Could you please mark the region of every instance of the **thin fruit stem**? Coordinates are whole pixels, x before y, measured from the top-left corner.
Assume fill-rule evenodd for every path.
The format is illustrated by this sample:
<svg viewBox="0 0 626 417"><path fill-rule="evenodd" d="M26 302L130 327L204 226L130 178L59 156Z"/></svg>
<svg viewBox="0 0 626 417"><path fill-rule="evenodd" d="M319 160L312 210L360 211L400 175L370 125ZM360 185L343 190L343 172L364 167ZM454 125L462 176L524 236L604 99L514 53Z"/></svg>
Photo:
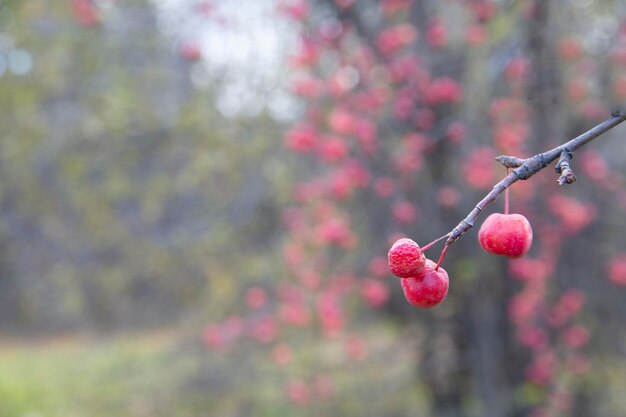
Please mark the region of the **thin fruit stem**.
<svg viewBox="0 0 626 417"><path fill-rule="evenodd" d="M435 268L435 271L439 271L438 270L441 264L445 258L447 252L450 245L448 244L446 244L442 250L441 254L438 260L437 264Z"/></svg>
<svg viewBox="0 0 626 417"><path fill-rule="evenodd" d="M450 233L445 234L447 235L442 236L431 242L421 248L421 251L424 252L429 249L437 243L449 237Z"/></svg>
<svg viewBox="0 0 626 417"><path fill-rule="evenodd" d="M509 213L509 188L508 186L505 190L505 201L504 214L508 215ZM507 166L506 170L507 172L507 177L509 174L509 170L510 170Z"/></svg>

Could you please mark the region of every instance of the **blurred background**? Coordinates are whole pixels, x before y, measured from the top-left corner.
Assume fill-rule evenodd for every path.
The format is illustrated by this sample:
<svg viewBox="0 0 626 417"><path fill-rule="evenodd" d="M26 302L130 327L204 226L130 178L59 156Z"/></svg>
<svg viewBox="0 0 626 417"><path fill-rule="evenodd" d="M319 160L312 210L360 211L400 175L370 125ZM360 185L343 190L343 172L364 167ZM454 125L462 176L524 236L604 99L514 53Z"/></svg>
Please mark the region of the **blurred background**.
<svg viewBox="0 0 626 417"><path fill-rule="evenodd" d="M528 256L514 261L484 253L475 239L479 224L451 247L443 264L451 279L448 297L436 308L419 310L406 303L398 279L388 272L386 254L394 240L407 236L424 245L453 229L507 171L492 160L499 153L527 157L581 134L626 106L626 4L613 0L0 0L0 417L317 416L626 416L626 125L617 127L577 152L571 163L579 181L560 188L552 166L511 188L511 211L525 214L533 225L534 243ZM501 197L483 215L504 210ZM426 253L436 261L441 243Z"/></svg>

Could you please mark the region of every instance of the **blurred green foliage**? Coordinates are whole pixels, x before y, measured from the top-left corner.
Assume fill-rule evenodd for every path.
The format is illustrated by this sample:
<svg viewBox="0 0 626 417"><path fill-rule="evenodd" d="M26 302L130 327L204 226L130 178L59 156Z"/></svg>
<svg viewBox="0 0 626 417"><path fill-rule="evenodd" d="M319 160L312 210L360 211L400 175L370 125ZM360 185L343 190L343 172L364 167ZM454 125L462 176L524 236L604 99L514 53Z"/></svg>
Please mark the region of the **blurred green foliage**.
<svg viewBox="0 0 626 417"><path fill-rule="evenodd" d="M183 417L252 415L265 416L359 415L368 416L382 415L392 409L404 414L409 403L414 411L422 411L429 392L424 384L413 384L410 365L414 360L412 350L393 345L397 335L384 328L376 327L365 332L375 348L365 368L358 362L344 361L341 346L328 340L321 340L300 350L294 372L300 372L321 351L327 359L327 368L315 370L333 377L335 389L339 395L332 400L307 408L295 408L287 402L283 389L285 374L271 363L265 362L266 355L261 349L243 346L227 355L206 355L203 347L190 339L181 346L179 333L164 332L117 336L113 338L58 338L47 340L14 341L0 349L0 416L23 416L38 415L50 417L73 416L165 417L174 415ZM394 362L389 362L389 352L394 354ZM181 356L181 347L186 353Z"/></svg>
<svg viewBox="0 0 626 417"><path fill-rule="evenodd" d="M282 389L285 375L265 360L268 356L261 350L243 345L228 354L211 354L208 358L202 346L190 339L181 345L180 334L168 331L102 338L86 337L64 337L45 340L13 340L0 348L0 415L62 417L77 416L102 417L114 415L120 417L198 417L210 415L225 417L242 415L294 417L328 415L351 415L370 416L393 415L429 415L426 406L431 395L427 383L415 381L411 371L417 359L408 343L398 344L398 335L386 327L374 326L362 333L374 348L365 366L360 362L343 361L340 347L331 341L322 340L298 351L294 374L307 369L307 361L321 352L326 359L326 367L317 371L332 377L337 395L332 399L304 408L295 408L287 403ZM584 384L602 393L602 398L595 399L602 406L597 415L605 415L626 410L621 388L626 385L626 366L612 359L594 360L592 378ZM532 402L541 400L542 391L527 383L518 390L519 401ZM472 392L468 390L464 399L464 411L470 415L480 415L481 410ZM424 334L413 331L409 336L418 341Z"/></svg>
<svg viewBox="0 0 626 417"><path fill-rule="evenodd" d="M0 145L0 246L6 248L0 261L0 323L15 330L96 327L104 331L118 326L163 325L192 310L200 315L220 311L237 297L235 281L271 279L280 271L271 254L277 242L279 211L289 183L283 156L276 149L280 126L263 114L254 120L226 121L215 109L211 91L199 91L192 86L188 73L193 64L175 54L169 40L158 31L154 8L146 1L126 1L107 22L110 27L82 28L75 23L68 2L62 8L42 0L3 5L16 16L4 34L14 45L5 47L7 56L14 50L25 50L35 59L32 72L19 76L7 72L0 82L0 111L3 129Z"/></svg>
<svg viewBox="0 0 626 417"><path fill-rule="evenodd" d="M157 395L176 378L179 363L168 360L167 347L171 342L171 336L153 335L111 340L59 339L44 341L20 341L3 347L0 351L0 416L95 416L120 415L137 416L146 415L146 411L154 408Z"/></svg>

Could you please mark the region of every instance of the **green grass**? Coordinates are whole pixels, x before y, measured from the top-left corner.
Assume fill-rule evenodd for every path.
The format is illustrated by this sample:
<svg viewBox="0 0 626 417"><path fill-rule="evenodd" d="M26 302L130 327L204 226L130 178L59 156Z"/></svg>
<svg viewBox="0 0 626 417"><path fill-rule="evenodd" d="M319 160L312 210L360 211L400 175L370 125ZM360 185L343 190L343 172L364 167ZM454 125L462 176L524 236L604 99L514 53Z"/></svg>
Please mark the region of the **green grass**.
<svg viewBox="0 0 626 417"><path fill-rule="evenodd" d="M173 337L159 334L107 339L57 339L46 341L24 341L0 343L0 417L60 417L141 416L155 415L165 396L158 395L169 383L170 374L163 369L175 370L168 353Z"/></svg>
<svg viewBox="0 0 626 417"><path fill-rule="evenodd" d="M269 359L269 347L244 341L223 352L207 351L198 343L172 333L128 335L106 338L56 338L45 341L37 340L7 341L0 336L0 417L205 417L210 416L231 417L243 415L294 417L307 417L317 415L345 415L378 416L387 414L406 415L407 407L421 412L426 401L422 385L412 384L413 350L397 344L395 333L383 327L377 327L361 334L371 342L368 358L356 361L346 360L343 341L315 338L294 344L294 362L285 367L278 367ZM336 393L331 399L320 401L313 399L307 408L294 407L286 398L285 385L293 377L312 381L320 372L334 379Z"/></svg>

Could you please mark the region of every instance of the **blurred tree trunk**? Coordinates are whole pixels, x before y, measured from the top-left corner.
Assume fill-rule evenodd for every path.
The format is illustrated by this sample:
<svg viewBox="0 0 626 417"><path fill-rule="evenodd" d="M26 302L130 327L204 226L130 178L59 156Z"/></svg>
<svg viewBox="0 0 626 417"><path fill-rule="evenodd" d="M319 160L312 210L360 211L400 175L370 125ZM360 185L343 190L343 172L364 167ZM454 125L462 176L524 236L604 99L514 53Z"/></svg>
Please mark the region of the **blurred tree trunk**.
<svg viewBox="0 0 626 417"><path fill-rule="evenodd" d="M555 36L551 32L551 7L554 3L549 0L533 0L531 17L527 30L527 55L530 61L530 78L527 93L531 115L530 123L531 133L528 149L532 154L547 149L549 144L562 141L561 132L558 128L559 112L558 93L560 89L560 83L557 65L555 49L553 44Z"/></svg>

